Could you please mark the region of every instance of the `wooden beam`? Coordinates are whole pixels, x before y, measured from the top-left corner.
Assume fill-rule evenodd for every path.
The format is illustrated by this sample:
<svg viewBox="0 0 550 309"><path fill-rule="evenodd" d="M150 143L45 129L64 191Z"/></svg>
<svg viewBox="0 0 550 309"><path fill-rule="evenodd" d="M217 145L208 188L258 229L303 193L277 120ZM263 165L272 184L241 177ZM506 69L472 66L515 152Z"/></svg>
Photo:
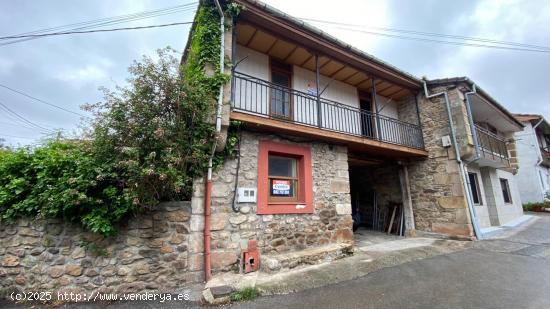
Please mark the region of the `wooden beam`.
<svg viewBox="0 0 550 309"><path fill-rule="evenodd" d="M230 115L231 119L244 122L248 124L253 128L262 129L269 132L275 132L285 134L303 136L317 139L344 145L353 150L363 152L372 153L383 157L390 156L397 158L418 157L426 157L429 153L424 150L393 144L383 142L353 135L326 130L316 127L297 124L285 121L278 120L236 111L232 111Z"/></svg>
<svg viewBox="0 0 550 309"><path fill-rule="evenodd" d="M245 46L248 47L249 47L250 44L255 37L258 32L258 30L259 29L255 28L254 32L246 43Z"/></svg>
<svg viewBox="0 0 550 309"><path fill-rule="evenodd" d="M276 38L274 41L265 53L265 54L269 55L272 49L279 40L279 39Z"/></svg>
<svg viewBox="0 0 550 309"><path fill-rule="evenodd" d="M302 67L314 57L314 55L312 54L310 54L310 57L309 57L303 62L298 66Z"/></svg>
<svg viewBox="0 0 550 309"><path fill-rule="evenodd" d="M362 73L361 72L356 70L355 73L354 73L348 77L343 80L343 82L346 82L347 83L349 79L350 79L358 74Z"/></svg>
<svg viewBox="0 0 550 309"><path fill-rule="evenodd" d="M286 62L294 53L299 47L298 45L294 45L296 46L290 51L288 55L284 57L283 61Z"/></svg>
<svg viewBox="0 0 550 309"><path fill-rule="evenodd" d="M348 66L345 65L341 65L343 66L330 75L328 76L331 78L338 74L340 72Z"/></svg>

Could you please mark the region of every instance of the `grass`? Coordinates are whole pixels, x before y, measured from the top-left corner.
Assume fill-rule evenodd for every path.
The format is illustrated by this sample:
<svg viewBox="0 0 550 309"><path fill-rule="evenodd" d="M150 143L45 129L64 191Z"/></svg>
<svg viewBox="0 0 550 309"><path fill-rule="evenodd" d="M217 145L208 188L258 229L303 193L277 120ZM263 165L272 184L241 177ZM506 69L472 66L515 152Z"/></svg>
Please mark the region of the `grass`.
<svg viewBox="0 0 550 309"><path fill-rule="evenodd" d="M244 288L244 289L233 292L230 296L231 301L245 301L254 299L259 296L259 291L255 288Z"/></svg>

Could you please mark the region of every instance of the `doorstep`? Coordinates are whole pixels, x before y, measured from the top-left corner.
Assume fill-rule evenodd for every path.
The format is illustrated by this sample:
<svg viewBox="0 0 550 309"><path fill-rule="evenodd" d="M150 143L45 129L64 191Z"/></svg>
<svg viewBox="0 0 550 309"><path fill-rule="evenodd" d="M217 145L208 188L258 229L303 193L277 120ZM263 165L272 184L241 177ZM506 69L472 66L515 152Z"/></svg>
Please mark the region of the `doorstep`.
<svg viewBox="0 0 550 309"><path fill-rule="evenodd" d="M468 242L453 240L444 240L429 238L406 238L404 239L396 240L356 249L354 254L343 258L324 262L316 265L304 265L291 269L286 269L274 274L261 271L246 274L226 273L215 276L206 285L203 294L212 295L210 289L226 285L234 290L240 290L246 288L257 288L261 295L285 294L355 279L366 275L381 268L390 267L416 260L463 250L471 247L473 242Z"/></svg>

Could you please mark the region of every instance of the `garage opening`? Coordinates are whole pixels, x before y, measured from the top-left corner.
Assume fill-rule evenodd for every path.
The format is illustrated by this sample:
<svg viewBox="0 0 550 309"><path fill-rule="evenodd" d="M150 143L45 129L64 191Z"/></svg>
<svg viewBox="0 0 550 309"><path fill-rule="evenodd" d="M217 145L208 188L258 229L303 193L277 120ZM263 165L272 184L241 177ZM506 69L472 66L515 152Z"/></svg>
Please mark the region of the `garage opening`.
<svg viewBox="0 0 550 309"><path fill-rule="evenodd" d="M399 172L400 166L396 163L350 159L349 164L350 190L352 205L352 213L354 221L354 229L355 241L358 246L393 240L405 234L405 218L402 193Z"/></svg>

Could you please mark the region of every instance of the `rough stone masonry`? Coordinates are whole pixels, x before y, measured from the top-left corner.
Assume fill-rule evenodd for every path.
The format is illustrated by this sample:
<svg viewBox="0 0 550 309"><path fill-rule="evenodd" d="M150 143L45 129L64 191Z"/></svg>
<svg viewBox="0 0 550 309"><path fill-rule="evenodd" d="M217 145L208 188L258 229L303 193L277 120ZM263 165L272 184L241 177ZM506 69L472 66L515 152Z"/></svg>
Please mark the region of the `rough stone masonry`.
<svg viewBox="0 0 550 309"><path fill-rule="evenodd" d="M119 233L115 236L103 239L101 236L84 231L78 226L58 220L49 220L33 222L22 220L12 225L0 225L0 295L4 296L12 291L34 292L38 291L86 293L133 293L149 291L172 292L203 280L203 273L195 266L197 262L189 259L189 251L195 249L189 243L189 223L191 215L190 202L172 202L160 204L153 211L131 218L119 227Z"/></svg>
<svg viewBox="0 0 550 309"><path fill-rule="evenodd" d="M281 143L298 144L305 147L311 147L313 180L314 214L257 215L255 203L239 204L240 212L233 212L232 207L237 167L237 159L226 161L222 168L213 174L212 210L212 267L214 272L238 270L238 261L241 250L241 243L251 239L256 239L262 254L274 254L339 243L348 243L351 247L353 239L347 153L347 148L342 146L333 146L326 143L295 139L290 137L269 135L243 131L241 140L240 161L238 180L238 187L257 187L258 179L258 145L260 139ZM192 230L191 239L202 239L204 220L203 214L204 196L204 179L196 179L194 187L191 222ZM197 261L202 259L202 253L196 253ZM195 259L192 252L191 259Z"/></svg>

